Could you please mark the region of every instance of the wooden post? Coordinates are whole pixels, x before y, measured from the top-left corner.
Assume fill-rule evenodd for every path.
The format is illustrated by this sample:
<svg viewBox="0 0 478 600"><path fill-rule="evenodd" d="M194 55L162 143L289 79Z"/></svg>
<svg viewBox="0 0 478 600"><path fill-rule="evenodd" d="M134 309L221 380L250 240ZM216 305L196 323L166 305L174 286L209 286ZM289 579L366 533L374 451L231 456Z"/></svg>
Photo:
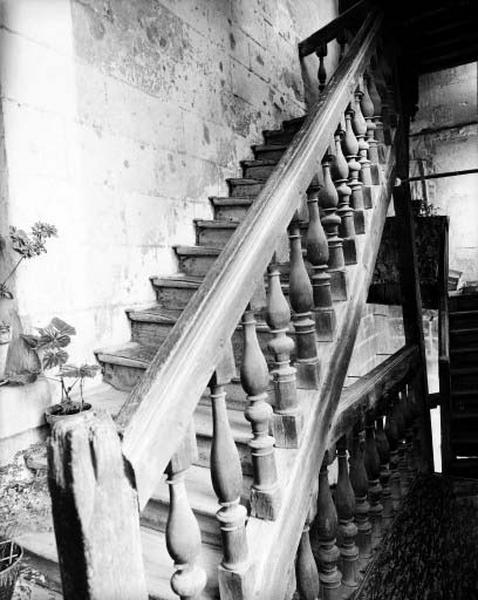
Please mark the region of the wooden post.
<svg viewBox="0 0 478 600"><path fill-rule="evenodd" d="M48 447L49 484L55 533L62 581L63 595L66 600L104 600L109 597L121 600L148 599L143 565L137 497L131 481L127 475L128 469L121 452L120 441L111 417L103 412L84 412L77 417L61 420L54 425Z"/></svg>

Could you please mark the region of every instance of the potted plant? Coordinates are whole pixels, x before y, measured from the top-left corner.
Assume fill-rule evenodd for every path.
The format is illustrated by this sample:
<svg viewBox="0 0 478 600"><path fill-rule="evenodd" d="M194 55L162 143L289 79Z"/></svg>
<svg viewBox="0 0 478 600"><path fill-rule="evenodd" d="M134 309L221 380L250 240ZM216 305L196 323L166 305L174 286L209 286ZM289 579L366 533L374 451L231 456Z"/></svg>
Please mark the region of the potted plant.
<svg viewBox="0 0 478 600"><path fill-rule="evenodd" d="M59 403L49 407L45 413L45 417L48 423L52 424L60 418L76 415L91 408L91 405L84 401L84 378L93 378L99 370L99 365L83 364L79 366L68 363L69 355L65 349L71 342L71 336L76 335L76 329L58 317L54 317L46 327L37 329L38 335L22 335L23 338L37 354L39 358L42 372L58 366L59 370L55 377L46 377L60 384L61 399ZM75 388L80 392L75 400L72 394Z"/></svg>
<svg viewBox="0 0 478 600"><path fill-rule="evenodd" d="M10 310L7 304L13 299L13 295L7 284L22 262L47 252L46 243L49 238L57 236L57 230L53 225L42 222L37 222L31 228L30 233L12 226L9 229L9 237L11 249L20 256L14 265L0 283L0 383L7 381L6 374L6 365L9 346L12 339L12 324L9 319L10 315Z"/></svg>

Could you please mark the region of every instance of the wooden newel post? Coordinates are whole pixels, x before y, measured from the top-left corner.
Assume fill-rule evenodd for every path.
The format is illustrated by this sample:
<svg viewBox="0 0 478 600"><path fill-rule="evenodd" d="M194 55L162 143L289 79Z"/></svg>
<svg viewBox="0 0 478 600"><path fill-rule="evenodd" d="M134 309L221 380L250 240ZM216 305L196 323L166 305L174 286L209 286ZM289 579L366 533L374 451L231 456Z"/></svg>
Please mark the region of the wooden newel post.
<svg viewBox="0 0 478 600"><path fill-rule="evenodd" d="M148 596L145 580L141 544L137 495L129 478L116 428L110 416L102 412L85 412L75 418L59 421L53 428L48 448L49 482L55 533L61 572L63 595L66 600L102 600L106 598L147 600Z"/></svg>

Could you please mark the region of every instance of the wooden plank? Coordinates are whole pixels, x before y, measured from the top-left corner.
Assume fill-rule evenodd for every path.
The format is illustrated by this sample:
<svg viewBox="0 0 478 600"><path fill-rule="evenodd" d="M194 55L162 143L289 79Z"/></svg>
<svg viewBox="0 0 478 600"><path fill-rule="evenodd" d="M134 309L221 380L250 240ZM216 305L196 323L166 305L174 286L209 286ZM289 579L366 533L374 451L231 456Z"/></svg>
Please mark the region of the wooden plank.
<svg viewBox="0 0 478 600"><path fill-rule="evenodd" d="M127 477L119 438L112 418L105 412L89 412L58 421L53 428L48 448L49 480L54 525L60 565L64 598L68 600L101 600L112 598L119 600L148 599L141 548L138 505L136 492Z"/></svg>
<svg viewBox="0 0 478 600"><path fill-rule="evenodd" d="M333 20L304 40L299 43L299 55L301 58L313 53L323 44L325 44L335 39L340 32L352 22L365 13L365 10L368 4L367 0L360 0Z"/></svg>
<svg viewBox="0 0 478 600"><path fill-rule="evenodd" d="M416 345L406 345L348 388L343 391L333 423L329 439L329 445L334 443L349 431L356 423L361 413L375 407L386 393L402 382L406 382L414 368L418 357L418 349Z"/></svg>
<svg viewBox="0 0 478 600"><path fill-rule="evenodd" d="M134 470L140 501L140 507L144 507L168 461L182 437L202 393L257 285L261 280L277 244L319 167L321 159L375 47L374 43L381 28L382 16L374 11L369 16L328 86L270 177L241 224L232 236L218 259L155 357L142 380L133 391L118 417L118 423L123 432L123 451Z"/></svg>

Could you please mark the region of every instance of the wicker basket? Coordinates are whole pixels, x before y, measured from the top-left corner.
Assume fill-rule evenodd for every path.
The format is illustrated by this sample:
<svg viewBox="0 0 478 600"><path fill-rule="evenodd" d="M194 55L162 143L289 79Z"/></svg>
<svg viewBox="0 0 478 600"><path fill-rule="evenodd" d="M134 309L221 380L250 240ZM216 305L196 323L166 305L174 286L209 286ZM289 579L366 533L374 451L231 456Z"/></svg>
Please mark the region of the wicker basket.
<svg viewBox="0 0 478 600"><path fill-rule="evenodd" d="M13 594L17 578L19 574L23 552L22 548L14 542L10 540L8 541L0 541L0 600L10 600Z"/></svg>

